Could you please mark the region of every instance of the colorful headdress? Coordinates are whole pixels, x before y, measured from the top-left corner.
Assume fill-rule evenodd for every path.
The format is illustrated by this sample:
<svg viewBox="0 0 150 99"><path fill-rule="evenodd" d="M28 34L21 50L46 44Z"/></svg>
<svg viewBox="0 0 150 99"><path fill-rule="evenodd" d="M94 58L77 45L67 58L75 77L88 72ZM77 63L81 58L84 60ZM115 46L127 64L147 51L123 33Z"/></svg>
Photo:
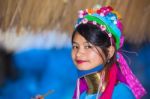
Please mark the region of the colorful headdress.
<svg viewBox="0 0 150 99"><path fill-rule="evenodd" d="M76 28L79 24L83 24L90 23L94 25L97 25L102 31L106 31L107 32L109 37L111 37L113 34L113 38L114 37L116 41L116 46L118 50L121 46L121 40L120 42L122 35L121 36L122 29L122 25L120 21L120 17L121 18L119 14L115 11L113 11L113 10L110 6L106 7L99 8L101 7L99 6L98 6L92 9L81 10L80 9L78 18L77 22L75 26Z"/></svg>
<svg viewBox="0 0 150 99"><path fill-rule="evenodd" d="M118 72L116 64L113 64L109 72L111 82L114 82L108 85L108 89L106 86L106 90L105 92L101 97L101 99L110 99L112 94L113 93L110 93L114 87L116 79L118 79L122 82L126 83L131 89L136 98L136 99L140 99L145 93L146 95L146 91L143 87L139 81L132 72L123 56L119 50L122 46L124 41L124 37L122 35L122 24L120 21L121 16L120 16L118 12L114 11L111 6L103 7L98 6L92 9L80 10L77 22L75 26L75 28L79 26L78 25L82 24L86 24L89 23L97 26L102 30L100 31L104 31L107 33L111 41L112 36L113 36L115 40L115 44L117 49L117 61L120 65L121 74ZM76 98L76 92L78 97L79 92L83 92L86 88L82 88L82 85L81 88L77 88L77 91L75 91L75 96ZM81 80L78 79L78 83L80 83L83 85ZM116 75L119 77L117 78L114 76L112 75ZM120 78L124 78L123 80ZM76 84L79 85L81 84Z"/></svg>

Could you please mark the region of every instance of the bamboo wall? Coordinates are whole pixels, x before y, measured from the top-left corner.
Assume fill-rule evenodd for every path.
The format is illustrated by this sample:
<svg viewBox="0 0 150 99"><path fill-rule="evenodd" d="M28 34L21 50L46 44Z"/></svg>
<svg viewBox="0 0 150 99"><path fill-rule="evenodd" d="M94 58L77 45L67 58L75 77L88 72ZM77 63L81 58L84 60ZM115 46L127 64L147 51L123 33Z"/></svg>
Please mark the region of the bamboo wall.
<svg viewBox="0 0 150 99"><path fill-rule="evenodd" d="M23 29L34 31L36 34L38 30L39 31L48 30L56 28L66 32L70 34L73 30L74 24L77 17L77 11L81 9L90 8L97 4L106 5L110 4L112 6L122 14L123 19L122 21L124 25L124 34L126 35L127 39L128 40L136 43L140 43L145 40L150 40L150 0L0 0L0 29L4 32L14 27L16 28L16 32L18 33L23 32Z"/></svg>

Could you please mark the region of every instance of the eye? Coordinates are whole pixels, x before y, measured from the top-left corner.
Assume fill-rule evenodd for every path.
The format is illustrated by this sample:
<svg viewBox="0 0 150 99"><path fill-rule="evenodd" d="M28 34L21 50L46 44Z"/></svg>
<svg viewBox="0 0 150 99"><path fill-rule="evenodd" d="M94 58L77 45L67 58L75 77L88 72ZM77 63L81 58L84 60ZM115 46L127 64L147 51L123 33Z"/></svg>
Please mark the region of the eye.
<svg viewBox="0 0 150 99"><path fill-rule="evenodd" d="M92 46L90 45L85 46L86 49L92 48Z"/></svg>
<svg viewBox="0 0 150 99"><path fill-rule="evenodd" d="M80 48L76 45L72 45L72 49L77 49Z"/></svg>

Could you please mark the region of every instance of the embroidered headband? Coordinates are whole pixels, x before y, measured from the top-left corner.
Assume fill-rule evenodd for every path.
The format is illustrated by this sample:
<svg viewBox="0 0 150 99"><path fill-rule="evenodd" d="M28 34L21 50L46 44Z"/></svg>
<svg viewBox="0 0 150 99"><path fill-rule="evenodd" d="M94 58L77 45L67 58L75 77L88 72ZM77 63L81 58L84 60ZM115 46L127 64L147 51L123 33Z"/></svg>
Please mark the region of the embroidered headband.
<svg viewBox="0 0 150 99"><path fill-rule="evenodd" d="M91 24L99 26L102 31L106 31L107 32L109 37L113 37L111 36L113 35L116 41L116 43L115 43L118 50L122 45L121 37L122 37L121 33L122 29L122 25L120 21L120 14L119 16L118 12L114 11L113 10L110 6L106 7L102 7L98 6L98 7L92 9L80 10L79 13L78 19L76 24L75 27L75 29L78 25L82 24L91 23Z"/></svg>

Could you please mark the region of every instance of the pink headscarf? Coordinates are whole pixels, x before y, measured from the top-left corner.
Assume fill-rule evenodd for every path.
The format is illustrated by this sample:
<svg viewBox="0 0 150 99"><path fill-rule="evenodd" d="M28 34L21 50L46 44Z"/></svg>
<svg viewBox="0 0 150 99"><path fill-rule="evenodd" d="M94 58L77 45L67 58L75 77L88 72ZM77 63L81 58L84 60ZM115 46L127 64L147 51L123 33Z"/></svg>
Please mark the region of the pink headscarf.
<svg viewBox="0 0 150 99"><path fill-rule="evenodd" d="M140 82L132 72L132 71L129 67L125 59L122 54L118 51L117 54L118 58L117 61L119 62L121 71L123 78L125 78L125 81L127 82L125 82L131 89L133 93L136 98L137 99L139 99L147 93L146 91ZM120 41L120 47L122 47L124 42L124 38L125 37L121 36Z"/></svg>
<svg viewBox="0 0 150 99"><path fill-rule="evenodd" d="M128 85L131 89L136 98L136 99L140 99L142 96L146 94L146 91L139 81L132 72L128 65L126 61L122 55L122 54L118 52L117 55L118 53L119 57L118 61L120 64L120 68L123 75L126 80L126 81Z"/></svg>

